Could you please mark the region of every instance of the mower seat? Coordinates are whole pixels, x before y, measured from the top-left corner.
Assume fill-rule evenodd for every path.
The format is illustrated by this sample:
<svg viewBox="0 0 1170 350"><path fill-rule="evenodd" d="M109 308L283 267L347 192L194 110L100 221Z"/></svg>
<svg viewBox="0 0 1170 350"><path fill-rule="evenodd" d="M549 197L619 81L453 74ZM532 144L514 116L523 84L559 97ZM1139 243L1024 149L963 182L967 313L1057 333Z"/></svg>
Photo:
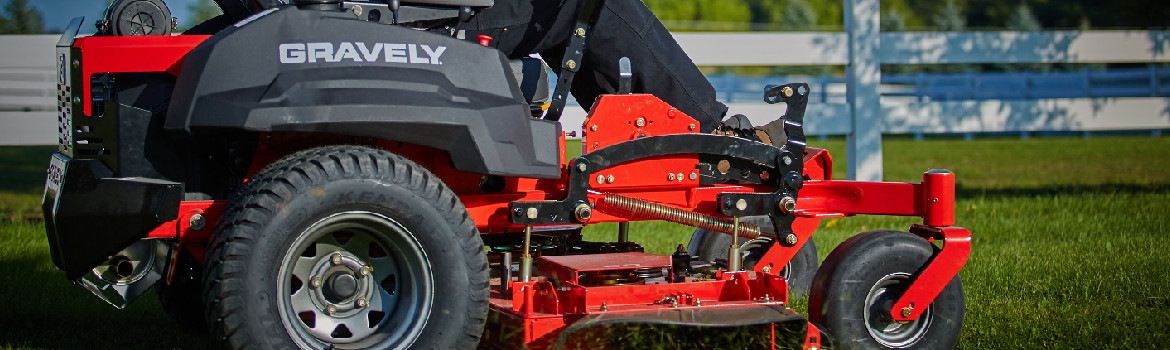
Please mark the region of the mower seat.
<svg viewBox="0 0 1170 350"><path fill-rule="evenodd" d="M550 95L548 71L548 67L542 59L531 57L523 57L518 59L514 59L510 61L510 66L516 81L525 99L529 104L534 116L538 116L542 114L545 104L549 102Z"/></svg>

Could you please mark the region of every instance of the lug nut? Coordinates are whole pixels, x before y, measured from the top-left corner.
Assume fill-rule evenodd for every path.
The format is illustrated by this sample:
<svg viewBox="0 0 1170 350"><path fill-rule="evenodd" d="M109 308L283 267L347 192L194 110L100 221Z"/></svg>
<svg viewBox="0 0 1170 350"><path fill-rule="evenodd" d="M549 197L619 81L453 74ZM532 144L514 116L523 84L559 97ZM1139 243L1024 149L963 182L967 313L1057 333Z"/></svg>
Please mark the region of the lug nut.
<svg viewBox="0 0 1170 350"><path fill-rule="evenodd" d="M363 267L359 269L359 275L363 277L369 276L370 272L370 268L368 267Z"/></svg>
<svg viewBox="0 0 1170 350"><path fill-rule="evenodd" d="M320 288L322 284L322 280L318 277L315 277L310 280L310 286L314 288Z"/></svg>
<svg viewBox="0 0 1170 350"><path fill-rule="evenodd" d="M368 306L368 303L366 299L364 298L358 298L355 303L357 308L364 308Z"/></svg>
<svg viewBox="0 0 1170 350"><path fill-rule="evenodd" d="M340 265L342 262L342 257L340 253L335 253L331 255L331 259L330 260L332 264L336 265Z"/></svg>
<svg viewBox="0 0 1170 350"><path fill-rule="evenodd" d="M328 305L325 310L326 313L330 315L333 315L337 313L337 307L334 305Z"/></svg>

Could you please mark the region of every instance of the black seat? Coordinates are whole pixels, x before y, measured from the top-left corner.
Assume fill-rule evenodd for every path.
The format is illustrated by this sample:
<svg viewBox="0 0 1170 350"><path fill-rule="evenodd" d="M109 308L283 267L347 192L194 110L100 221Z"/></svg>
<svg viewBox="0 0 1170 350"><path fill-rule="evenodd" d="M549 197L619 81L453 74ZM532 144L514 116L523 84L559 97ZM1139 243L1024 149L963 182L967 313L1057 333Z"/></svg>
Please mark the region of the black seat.
<svg viewBox="0 0 1170 350"><path fill-rule="evenodd" d="M542 59L531 57L522 57L524 58L514 59L509 62L514 76L525 99L529 104L534 114L538 116L543 112L545 106L549 101L550 96L548 71L548 67Z"/></svg>

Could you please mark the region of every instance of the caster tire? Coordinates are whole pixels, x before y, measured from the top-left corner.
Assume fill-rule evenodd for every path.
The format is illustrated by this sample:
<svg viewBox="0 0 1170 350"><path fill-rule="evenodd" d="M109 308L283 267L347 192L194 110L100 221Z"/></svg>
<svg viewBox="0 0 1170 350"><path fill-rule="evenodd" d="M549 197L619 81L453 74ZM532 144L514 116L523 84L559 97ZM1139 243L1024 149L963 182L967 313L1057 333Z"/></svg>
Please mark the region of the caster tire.
<svg viewBox="0 0 1170 350"><path fill-rule="evenodd" d="M807 296L812 281L818 267L818 259L816 247L814 240L810 238L798 251L779 274L787 279L791 296L796 297ZM731 241L731 235L706 230L699 228L694 231L686 249L689 254L705 261L713 261L717 259L726 259ZM743 270L751 270L771 246L772 241L762 239L748 244L744 253ZM753 224L770 231L771 224L767 216L743 217L742 222ZM736 240L741 245L749 241L741 237Z"/></svg>
<svg viewBox="0 0 1170 350"><path fill-rule="evenodd" d="M475 348L486 321L488 290L488 264L479 233L459 199L438 178L414 162L385 151L358 146L329 146L302 151L277 161L251 179L227 208L208 249L203 278L203 296L209 329L220 348L322 349L413 348L466 349Z"/></svg>
<svg viewBox="0 0 1170 350"><path fill-rule="evenodd" d="M964 318L965 302L960 278L956 275L918 319L905 323L894 322L889 316L889 310L910 284L915 276L939 249L914 234L898 231L870 231L851 237L832 251L813 280L809 304L809 320L825 327L822 329L836 340L835 347L843 349L951 349L956 345Z"/></svg>

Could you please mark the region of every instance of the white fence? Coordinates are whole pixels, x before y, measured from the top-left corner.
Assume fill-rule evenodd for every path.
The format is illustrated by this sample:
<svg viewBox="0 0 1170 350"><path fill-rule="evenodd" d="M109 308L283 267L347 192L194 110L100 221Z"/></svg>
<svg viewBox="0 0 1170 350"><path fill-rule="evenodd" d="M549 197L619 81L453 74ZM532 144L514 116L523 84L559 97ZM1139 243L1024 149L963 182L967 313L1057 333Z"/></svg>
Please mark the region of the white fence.
<svg viewBox="0 0 1170 350"><path fill-rule="evenodd" d="M825 134L848 135L847 165L850 179L881 180L881 133L946 133L1036 131L1080 131L1170 128L1170 98L1150 97L959 101L921 101L915 98L883 98L879 96L880 63L1063 63L1170 62L1170 31L1057 31L1035 32L906 32L878 34L876 26L877 0L848 0L847 33L681 33L674 36L698 66L847 65L847 103L810 103L806 117L806 132L811 135ZM0 36L0 78L0 145L53 144L56 139L56 99L53 55L56 35ZM756 124L763 124L782 114L784 107L760 103L731 103L732 113L744 113ZM569 109L562 120L565 131L578 130L586 114L578 109Z"/></svg>

